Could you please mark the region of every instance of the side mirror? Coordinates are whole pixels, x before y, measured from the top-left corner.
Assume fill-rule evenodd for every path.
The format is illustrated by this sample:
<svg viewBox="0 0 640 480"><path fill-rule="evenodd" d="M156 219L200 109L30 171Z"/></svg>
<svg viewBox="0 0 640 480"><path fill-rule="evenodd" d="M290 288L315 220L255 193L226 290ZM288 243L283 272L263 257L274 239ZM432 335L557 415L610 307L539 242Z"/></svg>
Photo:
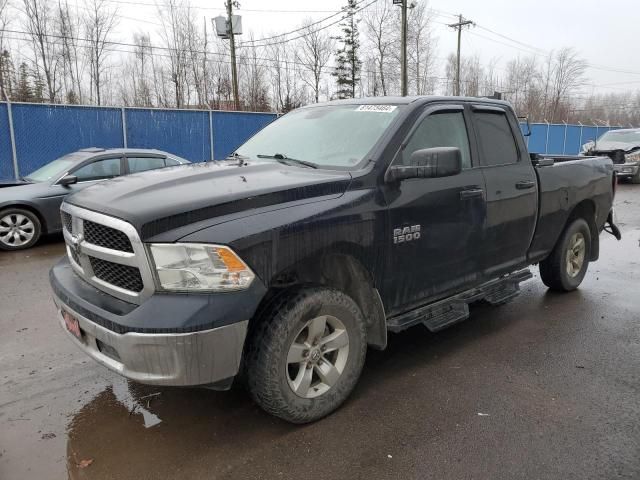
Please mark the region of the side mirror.
<svg viewBox="0 0 640 480"><path fill-rule="evenodd" d="M58 182L58 184L66 187L76 183L79 181L78 180L77 176L73 175L65 175L65 176L61 178Z"/></svg>
<svg viewBox="0 0 640 480"><path fill-rule="evenodd" d="M595 147L595 143L593 140L589 140L588 142L582 145L580 152L582 154L588 153L592 151Z"/></svg>
<svg viewBox="0 0 640 480"><path fill-rule="evenodd" d="M385 180L388 182L395 182L411 178L435 178L451 176L459 174L462 169L462 157L460 149L453 147L437 147L432 148L417 150L413 152L410 158L410 166L398 165L393 165L386 171Z"/></svg>

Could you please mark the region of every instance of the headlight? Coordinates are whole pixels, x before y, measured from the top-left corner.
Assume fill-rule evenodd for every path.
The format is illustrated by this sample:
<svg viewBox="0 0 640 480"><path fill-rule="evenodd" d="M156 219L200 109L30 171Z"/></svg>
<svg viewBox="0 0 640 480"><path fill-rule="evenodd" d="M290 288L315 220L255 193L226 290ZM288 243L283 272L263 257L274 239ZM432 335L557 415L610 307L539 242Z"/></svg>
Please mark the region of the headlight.
<svg viewBox="0 0 640 480"><path fill-rule="evenodd" d="M628 163L636 162L640 162L640 150L632 153L628 154L625 155L625 162Z"/></svg>
<svg viewBox="0 0 640 480"><path fill-rule="evenodd" d="M159 287L165 290L174 291L228 291L246 289L256 277L246 264L228 247L206 244L176 243L178 244L151 244L149 248L155 265Z"/></svg>

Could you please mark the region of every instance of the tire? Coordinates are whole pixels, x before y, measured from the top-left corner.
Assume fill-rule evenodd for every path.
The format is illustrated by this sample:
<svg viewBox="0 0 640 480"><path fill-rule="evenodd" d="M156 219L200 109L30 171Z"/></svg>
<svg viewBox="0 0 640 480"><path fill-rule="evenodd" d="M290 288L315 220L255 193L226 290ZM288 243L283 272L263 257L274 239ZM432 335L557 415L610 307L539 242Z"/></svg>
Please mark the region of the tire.
<svg viewBox="0 0 640 480"><path fill-rule="evenodd" d="M331 413L345 401L357 383L365 360L367 346L365 324L361 311L350 297L335 289L311 287L301 289L277 298L264 313L251 333L246 354L245 373L248 390L255 402L267 412L292 423L301 424L317 420ZM313 340L319 338L320 342L314 345Z"/></svg>
<svg viewBox="0 0 640 480"><path fill-rule="evenodd" d="M20 250L29 248L35 244L40 238L42 229L40 219L31 211L19 208L10 208L0 211L0 250Z"/></svg>
<svg viewBox="0 0 640 480"><path fill-rule="evenodd" d="M549 256L540 263L540 272L543 283L552 290L566 292L575 290L581 284L587 271L591 250L591 236L589 227L585 219L579 218L574 220L565 230Z"/></svg>

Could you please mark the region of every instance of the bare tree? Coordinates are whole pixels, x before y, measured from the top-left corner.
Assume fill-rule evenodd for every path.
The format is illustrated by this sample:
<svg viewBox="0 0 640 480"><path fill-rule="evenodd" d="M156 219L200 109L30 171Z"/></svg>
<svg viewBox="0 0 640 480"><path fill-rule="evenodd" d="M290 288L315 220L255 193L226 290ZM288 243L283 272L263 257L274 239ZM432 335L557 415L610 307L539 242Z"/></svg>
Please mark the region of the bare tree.
<svg viewBox="0 0 640 480"><path fill-rule="evenodd" d="M59 0L57 8L57 32L60 39L60 52L62 59L62 73L66 99L68 103L83 103L82 81L83 77L83 65L81 51L81 46L79 42L80 22L79 16L74 12L70 8L67 0Z"/></svg>
<svg viewBox="0 0 640 480"><path fill-rule="evenodd" d="M399 47L397 31L397 13L393 12L391 4L388 2L376 3L374 8L369 9L363 19L364 26L363 31L368 45L371 50L369 56L375 63L376 71L372 78L374 81L372 93L377 96L379 86L382 95L388 95L389 91L389 82L388 77L392 75L397 77L398 67L396 64L397 59L395 53Z"/></svg>
<svg viewBox="0 0 640 480"><path fill-rule="evenodd" d="M311 25L312 21L308 19L304 23L304 29L295 56L297 62L300 63L304 72L302 79L312 90L315 102L319 102L320 88L320 83L325 69L331 58L332 52L334 48L334 41L325 31L315 28Z"/></svg>
<svg viewBox="0 0 640 480"><path fill-rule="evenodd" d="M106 61L110 52L106 47L109 43L109 38L117 24L116 10L110 10L105 0L93 0L84 19L85 35L88 40L88 53L90 69L90 75L92 90L95 95L97 105L102 105L102 80L106 67Z"/></svg>
<svg viewBox="0 0 640 480"><path fill-rule="evenodd" d="M190 87L188 83L188 61L189 55L187 33L185 26L185 20L184 9L187 5L183 2L176 0L165 0L164 5L159 8L159 12L162 25L161 35L168 49L170 77L174 92L175 100L175 107L182 108L188 99Z"/></svg>
<svg viewBox="0 0 640 480"><path fill-rule="evenodd" d="M51 34L54 30L54 18L51 3L46 0L23 0L23 7L25 16L23 20L25 29L30 35L34 53L34 57L33 61L35 65L36 79L36 83L42 83L42 75L44 75L44 79L47 97L50 102L55 102L59 88L57 75L60 56L58 46Z"/></svg>
<svg viewBox="0 0 640 480"><path fill-rule="evenodd" d="M12 90L13 65L10 54L7 48L5 36L5 30L9 23L9 19L7 10L8 0L0 0L0 100L6 100L10 97Z"/></svg>
<svg viewBox="0 0 640 480"><path fill-rule="evenodd" d="M579 57L578 53L572 48L563 48L556 54L554 59L551 77L551 100L550 119L552 122L557 120L557 115L563 101L566 101L569 93L576 90L585 83L584 75L585 75L587 64L585 60Z"/></svg>
<svg viewBox="0 0 640 480"><path fill-rule="evenodd" d="M431 13L427 8L427 3L424 1L418 1L414 7L409 11L408 24L408 61L409 65L408 70L409 81L414 87L416 95L423 95L433 93L435 89L434 72L436 68L436 58L435 53L437 45L437 41L433 36L433 31L431 19Z"/></svg>

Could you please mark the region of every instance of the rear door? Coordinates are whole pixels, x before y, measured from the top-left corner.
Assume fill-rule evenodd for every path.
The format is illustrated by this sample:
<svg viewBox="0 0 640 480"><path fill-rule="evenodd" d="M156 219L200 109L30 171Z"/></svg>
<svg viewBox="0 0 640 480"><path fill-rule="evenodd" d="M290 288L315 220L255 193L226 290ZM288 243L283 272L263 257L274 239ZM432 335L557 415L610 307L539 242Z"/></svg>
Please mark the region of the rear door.
<svg viewBox="0 0 640 480"><path fill-rule="evenodd" d="M416 122L392 163L410 165L411 154L416 150L435 147L458 147L462 152L463 168L461 174L440 178L418 178L383 184L388 208L388 236L383 299L388 308L387 314L400 313L467 284L473 284L481 273L483 228L485 220L484 177L475 162L473 145L469 141L466 116L462 105L430 106Z"/></svg>
<svg viewBox="0 0 640 480"><path fill-rule="evenodd" d="M537 182L534 169L529 158L515 118L503 108L495 106L473 105L471 111L478 150L486 185L487 216L486 221L484 269L488 276L494 276L511 271L517 266L526 263L526 256L534 233L537 211Z"/></svg>
<svg viewBox="0 0 640 480"><path fill-rule="evenodd" d="M157 155L127 154L128 173L136 173L163 168L167 166L165 157L163 156Z"/></svg>

